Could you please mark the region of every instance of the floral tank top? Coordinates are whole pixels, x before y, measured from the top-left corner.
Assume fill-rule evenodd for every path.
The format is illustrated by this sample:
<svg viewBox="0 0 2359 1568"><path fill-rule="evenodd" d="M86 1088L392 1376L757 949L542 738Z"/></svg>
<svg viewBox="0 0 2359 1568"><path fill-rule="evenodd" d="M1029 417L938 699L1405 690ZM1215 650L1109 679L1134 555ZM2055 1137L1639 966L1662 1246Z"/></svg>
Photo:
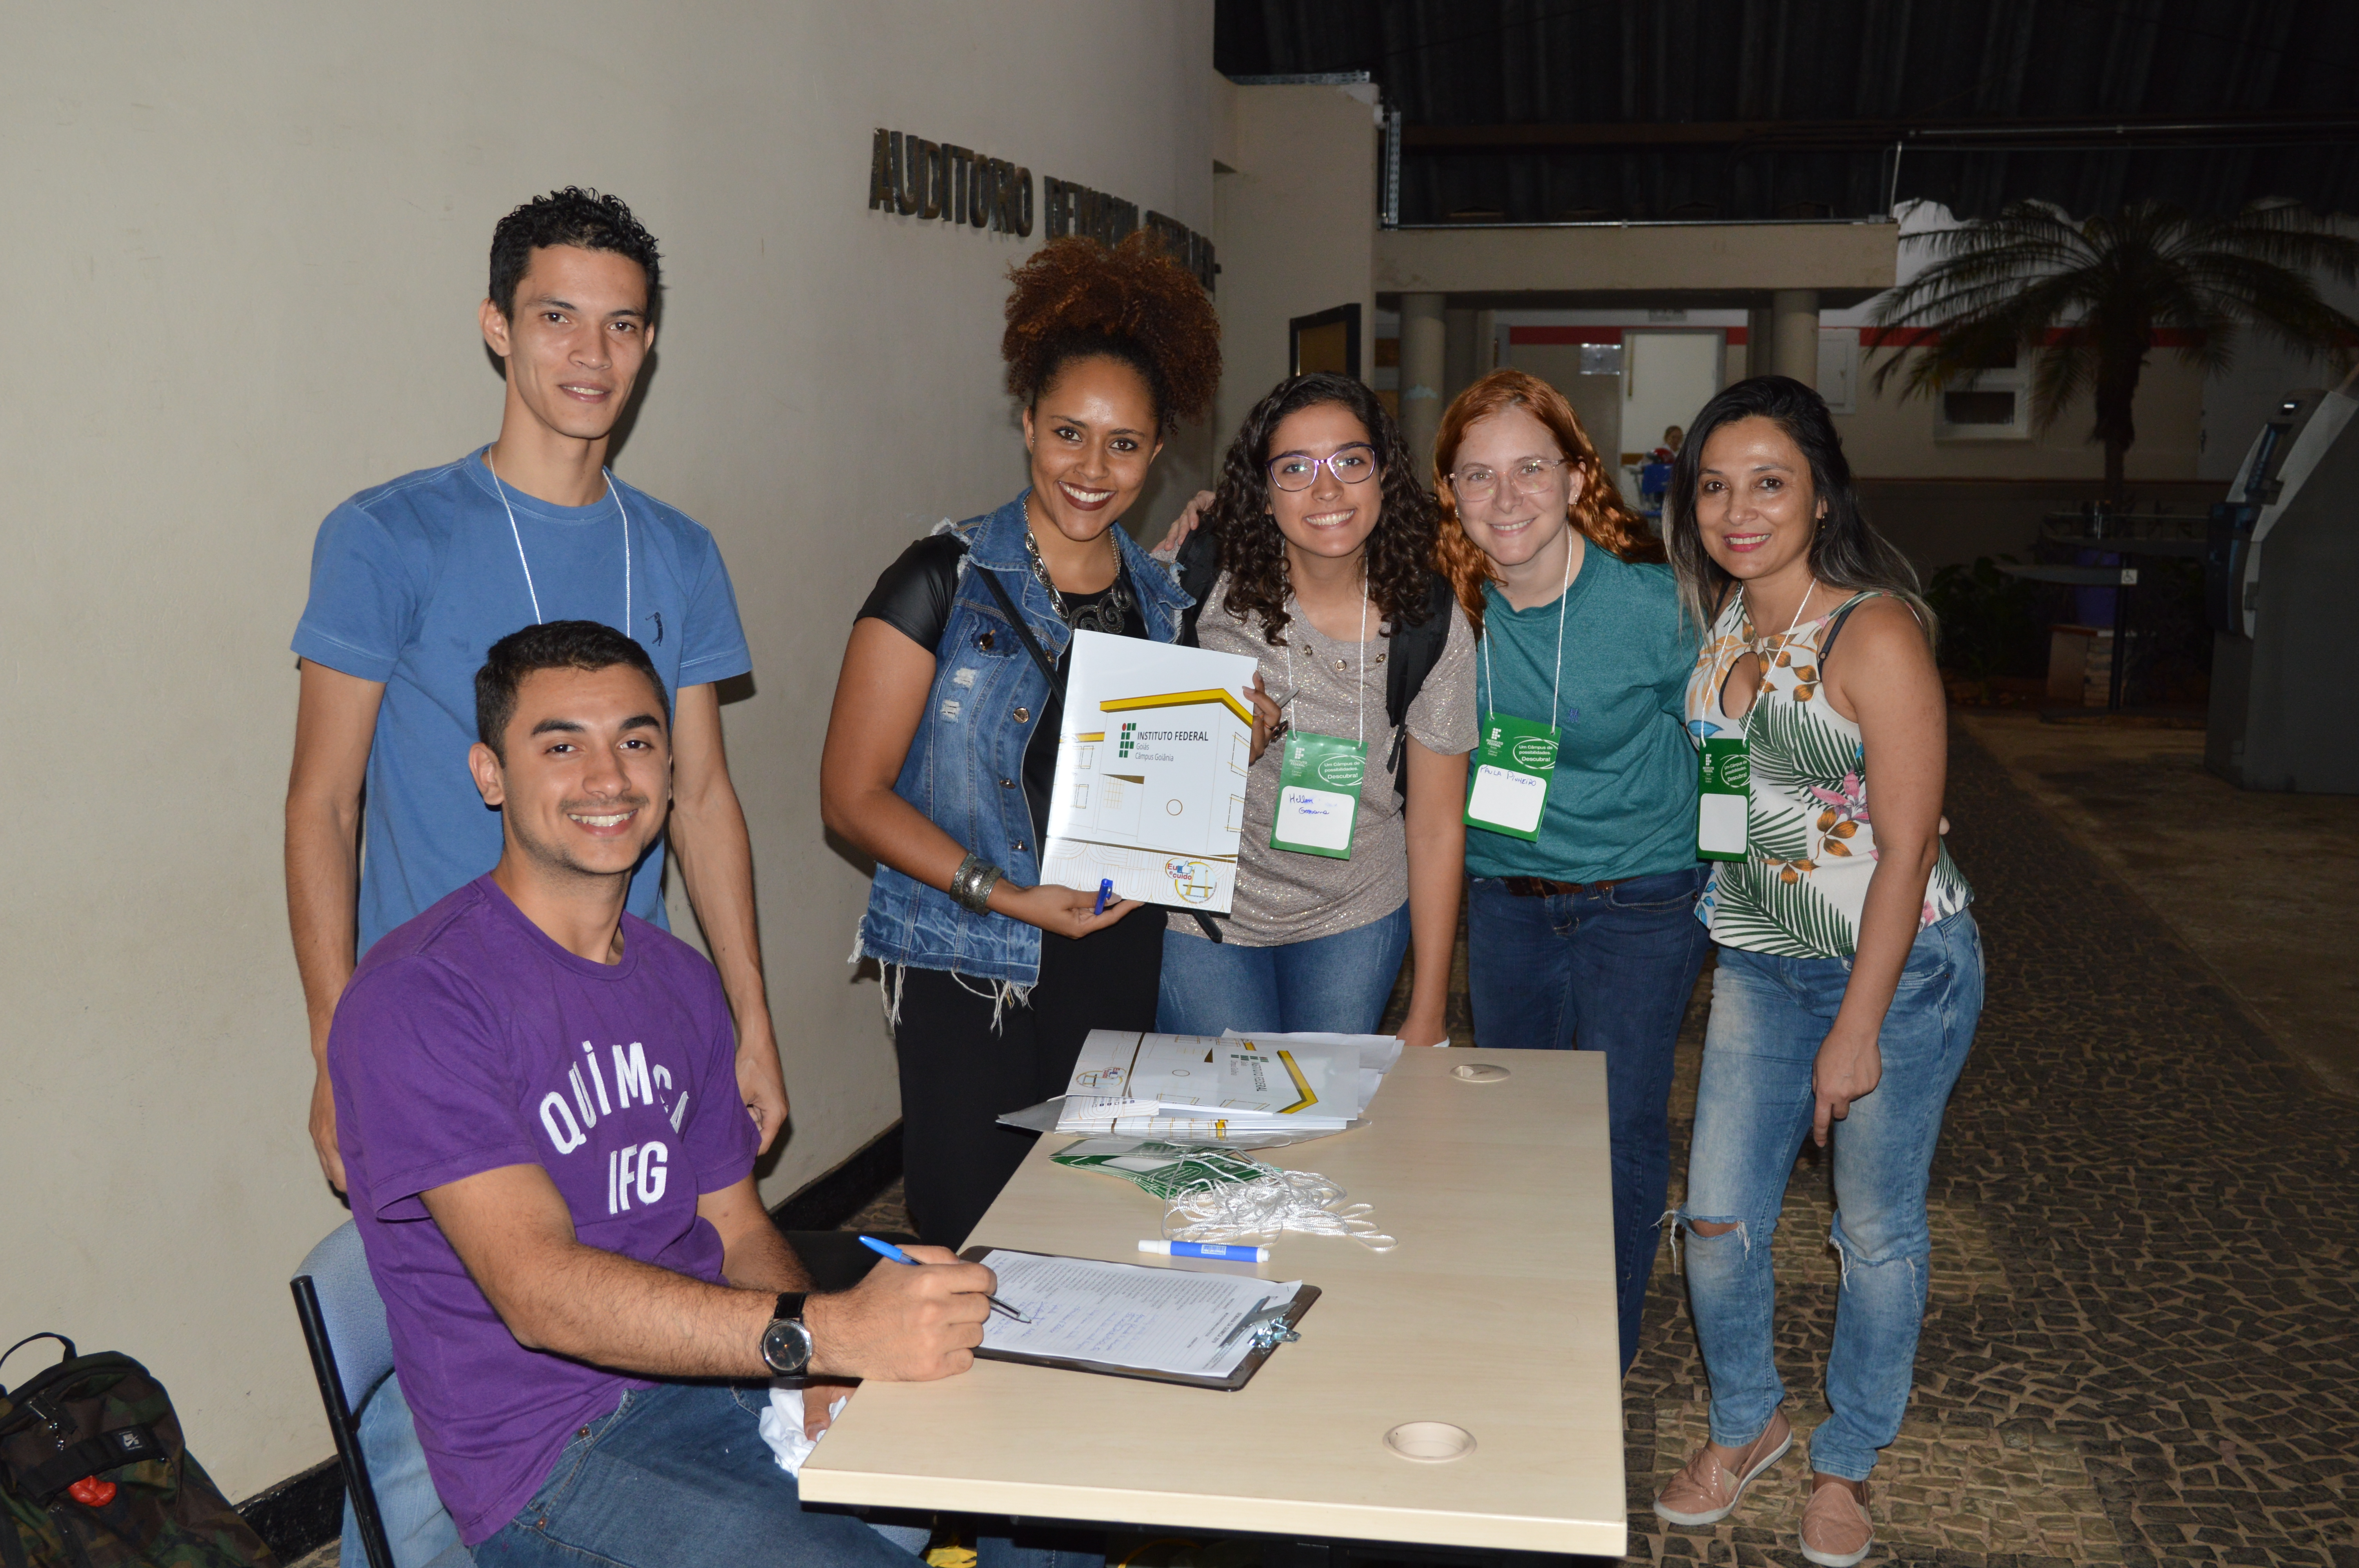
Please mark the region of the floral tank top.
<svg viewBox="0 0 2359 1568"><path fill-rule="evenodd" d="M1874 593L1863 591L1815 621L1756 640L1741 593L1734 595L1707 636L1688 687L1685 711L1695 739L1745 735L1748 741L1747 857L1720 863L1698 909L1714 941L1727 946L1792 957L1846 958L1854 955L1866 892L1877 859L1861 731L1824 699L1820 684L1820 648L1829 631ZM1925 892L1920 924L1930 925L1966 907L1973 894L1943 843ZM1760 654L1765 674L1754 705L1743 719L1731 719L1721 706L1730 671L1748 650Z"/></svg>

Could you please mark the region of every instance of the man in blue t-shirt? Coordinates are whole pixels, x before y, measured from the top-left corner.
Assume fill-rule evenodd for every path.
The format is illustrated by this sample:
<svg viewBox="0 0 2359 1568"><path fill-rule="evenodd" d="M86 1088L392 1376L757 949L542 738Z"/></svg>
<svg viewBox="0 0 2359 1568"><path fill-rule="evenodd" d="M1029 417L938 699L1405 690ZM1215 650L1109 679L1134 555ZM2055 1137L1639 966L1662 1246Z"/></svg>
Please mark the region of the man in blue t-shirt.
<svg viewBox="0 0 2359 1568"><path fill-rule="evenodd" d="M737 1041L736 1075L766 1150L788 1110L759 965L747 832L723 757L715 683L751 670L730 579L710 534L689 516L614 479L603 466L613 431L652 344L658 258L655 242L619 200L571 188L520 206L496 227L480 330L507 370L499 439L456 461L361 492L328 515L314 544L310 598L291 645L301 660L301 687L287 813L286 867L293 935L319 1063L335 1004L359 957L378 937L484 871L500 854L499 818L483 807L467 773L474 673L492 642L522 625L578 617L614 625L647 647L677 708L678 795L669 839L728 994ZM631 881L630 912L664 927L659 841ZM315 1086L311 1129L326 1174L342 1187L325 1066Z"/></svg>
<svg viewBox="0 0 2359 1568"><path fill-rule="evenodd" d="M473 676L494 641L532 623L587 618L625 632L647 651L674 708L675 797L668 838L721 978L734 1022L737 1088L766 1151L787 1118L788 1104L760 968L747 827L726 768L715 684L751 669L729 578L712 536L692 519L606 473L605 452L652 343L659 259L656 243L618 199L570 188L519 206L495 228L479 330L506 371L499 439L487 448L360 492L328 515L314 543L310 597L292 643L300 661L300 695L287 806L285 855L290 924L308 1007L317 1075L310 1124L325 1174L344 1187L325 1051L333 1011L360 958L377 939L486 871L501 855L500 816L485 808L467 771L474 713ZM427 1484L398 1388L390 1379L364 1413L364 1438L403 1568L449 1536L450 1525ZM636 917L665 926L660 838L636 866L626 906Z"/></svg>

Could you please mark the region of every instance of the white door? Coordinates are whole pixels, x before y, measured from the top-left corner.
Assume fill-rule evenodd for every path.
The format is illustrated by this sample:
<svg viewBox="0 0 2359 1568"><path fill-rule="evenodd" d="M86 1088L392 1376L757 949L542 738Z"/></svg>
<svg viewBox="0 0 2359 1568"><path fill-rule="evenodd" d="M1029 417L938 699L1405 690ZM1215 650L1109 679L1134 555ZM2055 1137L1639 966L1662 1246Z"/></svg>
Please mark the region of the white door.
<svg viewBox="0 0 2359 1568"><path fill-rule="evenodd" d="M1621 436L1625 453L1642 453L1660 445L1667 426L1690 427L1697 410L1721 389L1724 353L1723 335L1719 330L1631 331L1625 332Z"/></svg>

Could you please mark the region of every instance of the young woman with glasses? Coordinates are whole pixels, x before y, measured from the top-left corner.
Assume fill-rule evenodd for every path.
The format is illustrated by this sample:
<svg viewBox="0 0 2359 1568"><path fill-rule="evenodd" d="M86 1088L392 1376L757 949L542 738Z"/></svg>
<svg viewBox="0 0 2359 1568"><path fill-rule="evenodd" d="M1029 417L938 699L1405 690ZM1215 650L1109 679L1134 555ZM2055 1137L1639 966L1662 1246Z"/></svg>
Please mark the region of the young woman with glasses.
<svg viewBox="0 0 2359 1568"><path fill-rule="evenodd" d="M920 539L886 570L858 615L843 661L821 762L821 810L826 825L878 862L855 953L882 964L899 1060L908 1205L928 1242L957 1247L1012 1173L1032 1140L995 1119L1063 1092L1088 1030L1153 1028L1162 950L1159 911L1134 919L1129 900L1093 914L1094 894L1039 882L1040 840L1055 772L1067 653L1075 629L1172 642L1186 599L1117 523L1140 494L1167 431L1207 408L1219 381L1218 319L1201 286L1141 232L1111 252L1083 237L1052 241L1014 270L1003 345L1009 392L1021 403L1031 482L1003 507Z"/></svg>
<svg viewBox="0 0 2359 1568"><path fill-rule="evenodd" d="M1706 874L1696 855L1696 760L1682 726L1681 699L1696 648L1660 546L1620 498L1567 399L1544 380L1503 369L1469 386L1443 413L1434 455L1440 505L1440 558L1479 635L1477 710L1484 739L1470 800L1468 967L1475 1044L1487 1047L1595 1050L1606 1054L1621 1357L1625 1371L1633 1359L1668 1187L1668 1100L1676 1036L1709 943L1693 910ZM1540 782L1511 766L1517 747L1553 762Z"/></svg>
<svg viewBox="0 0 2359 1568"><path fill-rule="evenodd" d="M1166 934L1158 1027L1170 1033L1373 1032L1411 945L1416 959L1404 1038L1416 1046L1447 1043L1446 1001L1462 873L1465 754L1474 743L1471 629L1433 568L1434 516L1393 418L1358 379L1314 373L1285 380L1249 414L1229 449L1202 532L1182 550L1183 578L1201 550L1217 554L1193 628L1201 646L1255 655L1259 666L1254 762L1249 773L1234 913L1224 919L1171 920Z"/></svg>
<svg viewBox="0 0 2359 1568"><path fill-rule="evenodd" d="M1830 1149L1840 1282L1824 1386L1830 1415L1809 1438L1812 1488L1799 1525L1803 1556L1835 1568L1860 1562L1872 1544L1866 1477L1904 1419L1929 1283L1928 1174L1948 1098L1971 1049L1984 991L1982 950L1966 885L1940 838L1946 760L1946 700L1933 658L1933 624L1908 561L1865 523L1825 403L1796 380L1770 375L1735 384L1705 405L1678 458L1667 502L1668 542L1685 604L1710 628L1687 693L1687 713L1706 747L1745 757L1741 858L1721 861L1706 901L1719 952L1680 1223L1692 1316L1711 1383L1710 1440L1657 1497L1657 1512L1682 1526L1720 1520L1792 1443L1777 1368L1772 1241L1803 1139Z"/></svg>

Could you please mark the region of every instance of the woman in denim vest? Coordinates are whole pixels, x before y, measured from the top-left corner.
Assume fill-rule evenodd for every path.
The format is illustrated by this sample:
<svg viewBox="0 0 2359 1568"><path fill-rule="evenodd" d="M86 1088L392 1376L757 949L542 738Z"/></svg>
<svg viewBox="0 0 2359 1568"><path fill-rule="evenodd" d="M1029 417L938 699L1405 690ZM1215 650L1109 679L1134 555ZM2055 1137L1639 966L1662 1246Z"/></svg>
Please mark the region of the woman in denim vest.
<svg viewBox="0 0 2359 1568"><path fill-rule="evenodd" d="M1142 232L1111 251L1082 237L1053 241L1015 269L1003 346L1009 391L1021 402L1031 484L998 510L943 527L905 550L862 607L844 657L821 762L823 820L878 863L855 952L882 965L900 1068L908 1206L927 1242L959 1246L1021 1161L1031 1138L996 1124L996 1117L1062 1093L1088 1030L1154 1027L1164 921L1127 900L1093 914L1094 894L1039 882L1041 831L1055 771L1066 655L1075 629L1172 642L1188 599L1117 524L1141 492L1165 431L1207 408L1219 381L1218 321L1203 287Z"/></svg>

